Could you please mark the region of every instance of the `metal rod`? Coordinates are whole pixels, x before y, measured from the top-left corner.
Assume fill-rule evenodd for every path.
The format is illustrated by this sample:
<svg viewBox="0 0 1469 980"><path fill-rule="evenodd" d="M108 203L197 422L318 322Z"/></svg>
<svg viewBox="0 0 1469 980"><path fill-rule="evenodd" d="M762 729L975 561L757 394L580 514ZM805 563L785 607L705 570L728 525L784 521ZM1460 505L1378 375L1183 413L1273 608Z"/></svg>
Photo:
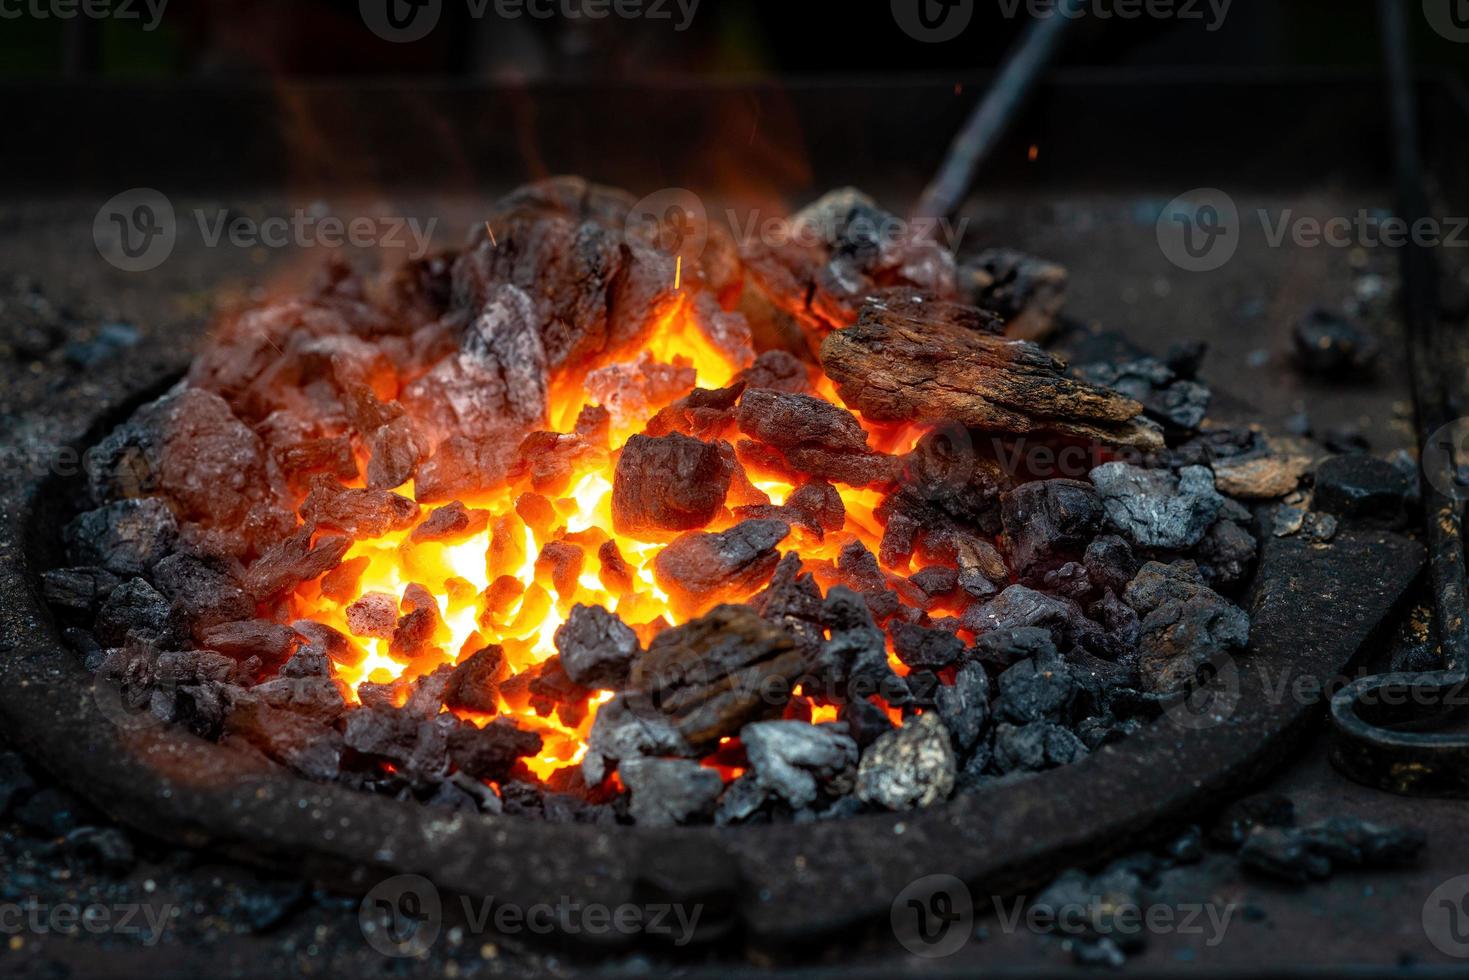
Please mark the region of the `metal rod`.
<svg viewBox="0 0 1469 980"><path fill-rule="evenodd" d="M995 81L953 141L937 174L924 191L914 211L915 218L952 218L968 193L978 170L990 155L1027 99L1036 82L1051 60L1067 27L1083 14L1084 0L1062 0L1051 14L1032 20L1017 43L1010 51Z"/></svg>

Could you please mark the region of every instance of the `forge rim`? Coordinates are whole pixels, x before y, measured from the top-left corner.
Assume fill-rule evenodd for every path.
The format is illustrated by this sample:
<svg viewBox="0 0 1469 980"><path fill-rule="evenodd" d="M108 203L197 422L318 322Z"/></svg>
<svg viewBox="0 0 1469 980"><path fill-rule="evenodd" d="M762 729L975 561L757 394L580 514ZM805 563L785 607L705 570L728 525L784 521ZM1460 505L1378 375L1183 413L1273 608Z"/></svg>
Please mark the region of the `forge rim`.
<svg viewBox="0 0 1469 980"><path fill-rule="evenodd" d="M927 874L953 874L986 894L1012 895L1075 864L1090 864L1161 838L1215 802L1237 795L1285 758L1321 708L1317 701L1270 704L1261 670L1239 671L1238 710L1215 726L1180 728L1165 719L1072 765L913 812L866 815L821 823L663 829L544 823L520 817L450 813L263 768L228 748L171 726L127 731L108 719L92 692L92 676L63 639L36 581L58 547L60 517L69 513L68 478L48 474L5 489L0 507L0 726L23 753L101 811L151 837L314 878L359 895L393 874L423 874L445 891L527 906L560 896L612 906L642 899L697 901L728 911L715 934L737 929L756 942L783 946L887 916L894 897ZM1320 550L1296 539L1265 538L1249 604L1254 628L1242 665L1270 662L1274 677L1315 679L1317 692L1349 666L1386 616L1402 602L1424 561L1421 545L1389 532L1346 532ZM116 423L167 386L154 386L96 412L68 444L83 454Z"/></svg>

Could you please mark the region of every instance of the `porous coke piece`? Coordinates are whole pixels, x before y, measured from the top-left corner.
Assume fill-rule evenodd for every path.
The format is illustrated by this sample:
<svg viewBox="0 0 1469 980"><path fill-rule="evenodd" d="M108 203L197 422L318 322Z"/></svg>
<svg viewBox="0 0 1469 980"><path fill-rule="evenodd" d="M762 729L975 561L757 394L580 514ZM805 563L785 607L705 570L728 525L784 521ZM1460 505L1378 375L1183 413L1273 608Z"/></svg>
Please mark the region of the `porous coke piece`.
<svg viewBox="0 0 1469 980"><path fill-rule="evenodd" d="M1002 723L996 728L993 767L1002 774L1018 771L1033 772L1073 763L1088 755L1085 745L1069 730L1051 722L1038 721L1020 727Z"/></svg>
<svg viewBox="0 0 1469 980"><path fill-rule="evenodd" d="M1145 688L1162 694L1183 689L1194 680L1201 667L1247 646L1250 624L1247 613L1205 586L1194 561L1179 561L1168 565L1149 561L1126 590L1122 599L1142 617L1138 665Z"/></svg>
<svg viewBox="0 0 1469 980"><path fill-rule="evenodd" d="M1011 565L1020 576L1028 576L1044 566L1051 566L1064 556L1081 554L1099 529L1103 516L1102 502L1093 487L1081 481L1054 479L1023 484L1002 497L1002 520L1010 550Z"/></svg>
<svg viewBox="0 0 1469 980"><path fill-rule="evenodd" d="M855 792L862 801L896 811L928 806L947 798L953 790L956 773L956 759L948 731L937 714L930 712L908 719L902 727L879 737L864 753L859 766Z"/></svg>
<svg viewBox="0 0 1469 980"><path fill-rule="evenodd" d="M779 451L786 465L795 470L825 480L857 486L869 486L892 482L898 474L899 464L895 458L877 452L868 446L868 434L850 412L815 396L759 388L746 391L741 401L737 419L740 430L758 442Z"/></svg>
<svg viewBox="0 0 1469 980"><path fill-rule="evenodd" d="M459 543L484 532L488 526L489 512L469 509L461 502L456 500L434 510L410 532L410 540L416 543L436 542L447 543Z"/></svg>
<svg viewBox="0 0 1469 980"><path fill-rule="evenodd" d="M419 505L413 501L387 490L343 488L326 479L318 477L301 509L302 517L310 524L325 528L341 530L354 539L381 537L392 531L406 530L415 524L419 516Z"/></svg>
<svg viewBox="0 0 1469 980"><path fill-rule="evenodd" d="M621 779L630 793L629 810L636 825L650 827L668 827L704 821L713 816L717 800L723 789L723 782L718 772L692 759L631 758L619 765Z"/></svg>
<svg viewBox="0 0 1469 980"><path fill-rule="evenodd" d="M252 596L262 601L327 573L337 566L350 548L351 538L337 535L324 535L313 544L314 528L310 523L275 544L251 564L245 575L245 586Z"/></svg>
<svg viewBox="0 0 1469 980"><path fill-rule="evenodd" d="M746 725L740 732L740 740L746 751L751 771L760 786L798 810L814 804L821 789L840 795L850 791L859 757L858 745L850 736L844 723L814 725L792 720L776 720Z"/></svg>
<svg viewBox="0 0 1469 980"><path fill-rule="evenodd" d="M178 527L173 514L163 500L154 498L120 500L79 515L62 530L69 560L79 565L101 566L120 576L127 577L146 574L173 549L178 537Z"/></svg>
<svg viewBox="0 0 1469 980"><path fill-rule="evenodd" d="M732 477L732 467L716 446L677 433L659 437L635 435L625 445L615 470L612 505L614 529L621 534L634 535L695 529L707 525L723 505Z"/></svg>
<svg viewBox="0 0 1469 980"><path fill-rule="evenodd" d="M346 617L349 631L355 636L391 639L398 622L398 599L386 593L368 592L346 608Z"/></svg>
<svg viewBox="0 0 1469 980"><path fill-rule="evenodd" d="M636 634L613 613L600 606L588 606L578 603L572 607L565 623L558 627L554 635L554 642L563 668L572 681L585 687L619 691L625 684L632 661L640 652L640 645Z"/></svg>
<svg viewBox="0 0 1469 980"><path fill-rule="evenodd" d="M654 580L669 595L672 608L680 615L692 615L717 600L742 598L768 582L780 559L776 546L790 534L790 525L777 520L748 520L720 533L692 532L679 537L662 550L653 561Z"/></svg>
<svg viewBox="0 0 1469 980"><path fill-rule="evenodd" d="M684 738L671 718L660 711L648 694L635 691L617 693L608 701L598 707L588 740L588 749L582 764L582 771L587 784L594 787L601 784L613 766L624 760L646 756L693 756L698 753Z"/></svg>
<svg viewBox="0 0 1469 980"><path fill-rule="evenodd" d="M1144 470L1122 462L1110 462L1091 470L1090 478L1100 494L1110 523L1134 544L1143 547L1183 551L1196 545L1219 514L1225 500L1215 491L1213 473L1205 466L1189 466L1182 468L1176 477L1168 471Z"/></svg>
<svg viewBox="0 0 1469 980"><path fill-rule="evenodd" d="M903 663L916 669L945 667L957 661L965 651L965 643L951 633L914 624L900 623L894 625L891 629L895 653Z"/></svg>
<svg viewBox="0 0 1469 980"><path fill-rule="evenodd" d="M711 748L722 737L734 735L743 725L779 712L789 698L790 690L805 668L805 659L790 633L765 621L747 606L721 605L700 618L662 632L652 640L646 652L634 660L628 683L632 689L644 692L690 744L697 748Z"/></svg>
<svg viewBox="0 0 1469 980"><path fill-rule="evenodd" d="M491 715L498 713L499 683L507 673L502 647L491 645L477 651L456 665L445 688L443 703L447 708Z"/></svg>
<svg viewBox="0 0 1469 980"><path fill-rule="evenodd" d="M540 752L543 743L540 735L520 729L504 718L497 718L482 728L465 721L451 730L448 739L449 758L460 770L476 778L494 781L504 779L518 759Z"/></svg>

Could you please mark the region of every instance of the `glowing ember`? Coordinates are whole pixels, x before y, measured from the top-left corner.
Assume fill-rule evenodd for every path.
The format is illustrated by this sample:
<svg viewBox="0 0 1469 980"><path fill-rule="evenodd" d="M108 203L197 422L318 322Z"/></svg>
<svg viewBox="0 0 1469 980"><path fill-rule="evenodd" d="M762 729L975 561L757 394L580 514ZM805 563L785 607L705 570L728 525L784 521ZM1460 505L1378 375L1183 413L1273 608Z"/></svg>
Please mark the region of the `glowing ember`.
<svg viewBox="0 0 1469 980"><path fill-rule="evenodd" d="M357 637L367 654L357 666L333 665L337 675L354 692L363 681L382 684L424 676L443 664L455 664L488 645L500 645L511 676L555 656L554 635L574 604L599 605L615 612L647 641L660 627L683 622L653 578L652 562L667 543L639 539L613 532L612 493L617 453L628 438L642 431L652 414L673 400L671 396L636 417L612 417L611 452L597 451L577 456L565 492L548 498L534 491L527 473L490 493L462 497L463 505L489 515L484 530L452 543L413 540L413 528L353 543L343 567L362 570L360 580L349 592L324 595L320 580L301 585L290 598L294 617L315 620ZM541 778L582 759L597 704L611 698L611 692L597 692L584 704L560 707L542 716L523 689L499 693L499 713L543 737L542 754L525 762ZM415 583L432 593L442 621L425 652L408 659L391 650L388 638L364 637L348 625L348 608L363 596L378 592L397 600ZM697 388L714 389L728 385L739 369L710 344L682 303L656 325L644 349L653 364L692 367ZM844 486L837 488L845 508L845 528L819 538L798 528L782 544L781 551L798 551L822 584L834 583L831 568L842 547L856 538L876 553L883 530L874 514L883 497L878 492ZM571 433L582 410L595 402L580 379L552 378L549 419L554 432ZM873 448L888 453L907 453L924 431L916 427L882 429L865 425ZM630 589L615 576L600 574L599 549L611 540L632 571ZM796 489L778 474L750 473L754 486L778 506ZM542 557L556 544L570 545L583 563L572 579L561 565ZM813 721L835 720L838 709L797 696L792 705L807 708ZM704 530L719 531L739 523L727 504ZM820 378L815 389L825 400L842 405L829 380ZM437 508L425 508L416 527L432 520ZM407 498L415 497L412 481L396 489ZM741 770L711 762L730 779ZM481 724L489 720L460 710L457 714ZM723 601L742 601L750 595L722 596ZM907 671L890 655L895 671Z"/></svg>

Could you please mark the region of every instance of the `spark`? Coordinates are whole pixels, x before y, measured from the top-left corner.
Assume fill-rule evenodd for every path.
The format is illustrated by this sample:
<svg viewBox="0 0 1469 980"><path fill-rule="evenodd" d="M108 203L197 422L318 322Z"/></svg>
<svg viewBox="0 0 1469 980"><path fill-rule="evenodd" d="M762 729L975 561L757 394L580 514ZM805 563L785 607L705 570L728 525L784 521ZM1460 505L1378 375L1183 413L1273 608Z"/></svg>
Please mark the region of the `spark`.
<svg viewBox="0 0 1469 980"><path fill-rule="evenodd" d="M682 257L681 255L676 258L676 264L675 289L677 292L681 287L681 279Z"/></svg>
<svg viewBox="0 0 1469 980"><path fill-rule="evenodd" d="M497 247L497 242L492 228L490 222L486 220L485 224L493 247Z"/></svg>

